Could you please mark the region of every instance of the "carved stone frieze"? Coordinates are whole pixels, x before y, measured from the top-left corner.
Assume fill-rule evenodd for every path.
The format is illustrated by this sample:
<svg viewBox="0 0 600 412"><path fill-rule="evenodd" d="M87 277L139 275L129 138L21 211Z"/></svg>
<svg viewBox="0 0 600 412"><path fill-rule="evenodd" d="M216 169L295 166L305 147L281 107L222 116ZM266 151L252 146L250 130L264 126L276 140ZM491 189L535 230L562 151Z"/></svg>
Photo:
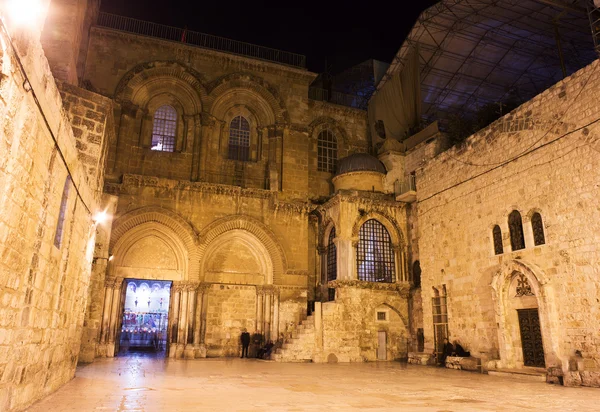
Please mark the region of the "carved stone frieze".
<svg viewBox="0 0 600 412"><path fill-rule="evenodd" d="M357 288L377 290L386 291L395 291L401 293L402 295L406 294L407 297L410 289L410 285L408 282L396 283L389 283L369 282L357 280L335 280L327 283L328 288Z"/></svg>

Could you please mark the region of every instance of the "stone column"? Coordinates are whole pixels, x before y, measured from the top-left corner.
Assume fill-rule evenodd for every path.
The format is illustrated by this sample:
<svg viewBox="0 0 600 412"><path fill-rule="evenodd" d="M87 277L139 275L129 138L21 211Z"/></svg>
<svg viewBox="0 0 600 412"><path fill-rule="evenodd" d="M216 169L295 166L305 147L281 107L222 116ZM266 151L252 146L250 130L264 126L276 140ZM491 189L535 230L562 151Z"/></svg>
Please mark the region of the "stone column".
<svg viewBox="0 0 600 412"><path fill-rule="evenodd" d="M318 261L317 267L320 268L319 285L319 289L320 301L327 301L327 281L328 283L327 276L327 247L319 246L317 248L319 263ZM337 247L336 252L337 254Z"/></svg>
<svg viewBox="0 0 600 412"><path fill-rule="evenodd" d="M268 163L269 177L269 187L271 191L277 191L282 188L281 175L281 170L283 159L282 147L283 141L283 125L272 125L268 127L269 147Z"/></svg>
<svg viewBox="0 0 600 412"><path fill-rule="evenodd" d="M397 274L397 278L396 283L408 281L407 274L405 270L405 266L406 256L403 250L397 245L393 245L393 249L395 257L395 270Z"/></svg>
<svg viewBox="0 0 600 412"><path fill-rule="evenodd" d="M181 284L173 282L172 291L173 289L173 296L171 305L172 311L170 322L170 330L171 330L169 346L169 358L175 358L177 350L177 345L179 334L178 326L179 324L179 313L181 290Z"/></svg>
<svg viewBox="0 0 600 412"><path fill-rule="evenodd" d="M355 258L354 259L355 247L358 241L355 242L351 239L343 239L339 237L336 238L337 262L338 280L350 280L355 279L355 266L354 264Z"/></svg>
<svg viewBox="0 0 600 412"><path fill-rule="evenodd" d="M264 301L264 329L265 341L268 341L270 338L271 315L272 295L272 291L266 291Z"/></svg>
<svg viewBox="0 0 600 412"><path fill-rule="evenodd" d="M200 167L201 161L200 156L202 151L201 144L202 141L201 136L201 117L200 113L190 117L190 121L193 125L193 132L191 136L192 140L192 160L191 181L198 181L200 174Z"/></svg>
<svg viewBox="0 0 600 412"><path fill-rule="evenodd" d="M273 291L272 304L272 311L271 334L271 340L277 340L279 333L279 290L275 287Z"/></svg>
<svg viewBox="0 0 600 412"><path fill-rule="evenodd" d="M210 285L206 284L202 294L201 313L200 337L200 344L205 347L206 343L206 330L208 302L208 296L210 288ZM204 357L207 355L205 353Z"/></svg>
<svg viewBox="0 0 600 412"><path fill-rule="evenodd" d="M188 320L186 326L184 355L186 359L192 359L196 356L194 355L193 334L195 317L196 295L197 284L191 283L188 285L187 296L188 294L187 315Z"/></svg>
<svg viewBox="0 0 600 412"><path fill-rule="evenodd" d="M104 300L102 321L100 338L99 340L99 344L103 345L107 344L110 321L110 313L112 305L113 288L114 284L114 278L108 278L105 283L105 287ZM105 350L104 350L102 355L106 355Z"/></svg>
<svg viewBox="0 0 600 412"><path fill-rule="evenodd" d="M119 316L121 316L120 310L121 294L121 287L123 283L123 278L116 278L113 284L111 309L109 329L107 347L107 356L114 357L115 341L117 334L117 326L119 322Z"/></svg>
<svg viewBox="0 0 600 412"><path fill-rule="evenodd" d="M208 289L211 285L203 283L196 288L194 314L193 336L194 358L206 357L206 351L204 343L204 337L202 334L202 328L206 321L206 305L204 305L204 301L207 294ZM205 327L204 332L205 334Z"/></svg>
<svg viewBox="0 0 600 412"><path fill-rule="evenodd" d="M257 292L256 315L256 332L262 334L264 329L263 328L263 318L264 308L263 304L264 296L264 291L261 286L257 286Z"/></svg>

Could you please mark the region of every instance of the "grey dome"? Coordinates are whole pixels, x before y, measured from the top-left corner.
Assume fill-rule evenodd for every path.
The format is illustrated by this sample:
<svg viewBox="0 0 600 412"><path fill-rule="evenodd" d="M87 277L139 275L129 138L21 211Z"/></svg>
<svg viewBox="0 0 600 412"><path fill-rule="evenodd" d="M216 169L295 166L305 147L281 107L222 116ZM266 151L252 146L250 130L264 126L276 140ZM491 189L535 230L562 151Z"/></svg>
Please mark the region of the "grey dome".
<svg viewBox="0 0 600 412"><path fill-rule="evenodd" d="M337 176L345 173L361 171L371 171L386 174L385 166L375 157L366 153L356 153L339 160L337 168Z"/></svg>

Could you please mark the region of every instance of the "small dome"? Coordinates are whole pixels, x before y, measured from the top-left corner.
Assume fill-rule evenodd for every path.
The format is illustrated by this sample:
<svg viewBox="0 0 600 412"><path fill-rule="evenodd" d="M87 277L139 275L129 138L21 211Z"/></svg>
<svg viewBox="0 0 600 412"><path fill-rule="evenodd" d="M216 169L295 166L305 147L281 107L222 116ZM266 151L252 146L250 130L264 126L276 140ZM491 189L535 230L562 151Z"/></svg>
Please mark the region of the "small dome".
<svg viewBox="0 0 600 412"><path fill-rule="evenodd" d="M361 171L368 171L386 174L385 166L375 157L366 153L356 153L339 160L337 170L337 176L346 173Z"/></svg>

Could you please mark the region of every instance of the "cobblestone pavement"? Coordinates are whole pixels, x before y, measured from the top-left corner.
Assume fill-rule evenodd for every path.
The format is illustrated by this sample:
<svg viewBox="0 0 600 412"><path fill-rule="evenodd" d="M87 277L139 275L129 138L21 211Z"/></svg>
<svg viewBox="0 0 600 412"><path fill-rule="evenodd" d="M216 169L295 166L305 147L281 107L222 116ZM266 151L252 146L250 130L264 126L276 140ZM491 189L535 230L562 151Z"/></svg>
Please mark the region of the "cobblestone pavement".
<svg viewBox="0 0 600 412"><path fill-rule="evenodd" d="M173 361L140 356L98 360L90 365L78 368L76 378L48 397L34 405L28 410L42 412L65 411L324 411L370 410L439 411L600 411L600 390L588 388L568 388L539 383L451 370L395 363L327 364L292 364L268 362L250 359Z"/></svg>

